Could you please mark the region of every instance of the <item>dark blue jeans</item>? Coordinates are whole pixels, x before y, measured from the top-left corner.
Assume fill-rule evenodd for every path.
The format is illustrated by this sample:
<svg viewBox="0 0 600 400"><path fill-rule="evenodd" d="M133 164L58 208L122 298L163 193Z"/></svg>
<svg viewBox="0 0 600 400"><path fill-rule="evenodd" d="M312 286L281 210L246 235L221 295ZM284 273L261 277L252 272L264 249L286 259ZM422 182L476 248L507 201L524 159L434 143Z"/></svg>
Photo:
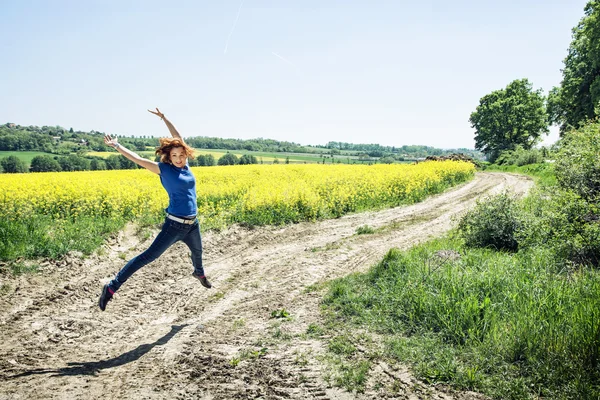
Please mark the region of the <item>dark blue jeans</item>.
<svg viewBox="0 0 600 400"><path fill-rule="evenodd" d="M191 256L195 273L203 277L204 273L202 262L202 248L200 228L197 220L192 224L183 224L166 218L163 227L151 245L147 250L130 260L119 272L113 280L109 283L109 287L115 292L138 270L156 259L161 255L172 245L181 239L186 244L191 251Z"/></svg>

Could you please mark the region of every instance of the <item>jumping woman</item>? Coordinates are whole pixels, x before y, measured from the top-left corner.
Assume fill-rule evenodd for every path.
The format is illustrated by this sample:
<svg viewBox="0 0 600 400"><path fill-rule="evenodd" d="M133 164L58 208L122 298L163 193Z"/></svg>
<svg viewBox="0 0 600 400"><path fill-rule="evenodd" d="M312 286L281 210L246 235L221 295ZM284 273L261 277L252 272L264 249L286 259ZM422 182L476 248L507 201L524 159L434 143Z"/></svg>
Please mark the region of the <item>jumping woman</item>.
<svg viewBox="0 0 600 400"><path fill-rule="evenodd" d="M161 230L149 248L129 261L108 284L104 285L99 301L99 307L103 312L117 290L138 270L156 259L161 255L172 245L181 240L188 246L191 252L194 269L192 276L200 281L204 287L211 288L211 284L205 276L202 263L202 249L200 229L197 217L196 184L195 178L190 169L187 159L193 156L193 149L187 145L172 123L156 107L156 111L147 110L163 119L173 138L160 138L160 144L155 153L160 156L160 162L155 162L141 157L137 154L119 144L116 138L111 138L109 134L104 137L105 144L116 149L119 153L140 166L160 176L161 183L169 195L169 204L166 210L166 218Z"/></svg>

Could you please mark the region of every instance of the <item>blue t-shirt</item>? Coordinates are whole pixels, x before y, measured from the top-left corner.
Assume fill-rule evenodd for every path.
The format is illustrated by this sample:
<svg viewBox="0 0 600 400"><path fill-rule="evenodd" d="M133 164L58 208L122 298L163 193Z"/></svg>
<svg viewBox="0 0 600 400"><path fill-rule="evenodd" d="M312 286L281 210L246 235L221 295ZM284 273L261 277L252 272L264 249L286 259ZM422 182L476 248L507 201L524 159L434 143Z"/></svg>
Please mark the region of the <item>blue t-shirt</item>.
<svg viewBox="0 0 600 400"><path fill-rule="evenodd" d="M166 211L170 214L181 217L195 217L197 213L196 182L195 178L190 169L188 163L182 168L178 168L171 164L159 162L160 176L161 182L168 194L169 198L169 205Z"/></svg>

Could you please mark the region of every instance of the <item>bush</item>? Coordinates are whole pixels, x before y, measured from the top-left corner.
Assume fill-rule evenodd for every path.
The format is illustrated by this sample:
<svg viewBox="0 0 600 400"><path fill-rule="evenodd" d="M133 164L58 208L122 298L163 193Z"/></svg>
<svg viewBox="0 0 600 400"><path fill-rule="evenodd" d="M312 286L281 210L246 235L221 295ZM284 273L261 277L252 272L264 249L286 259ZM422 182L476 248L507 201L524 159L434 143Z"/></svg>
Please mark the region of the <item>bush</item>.
<svg viewBox="0 0 600 400"><path fill-rule="evenodd" d="M61 171L61 167L57 160L51 156L47 155L34 156L31 162L30 171L33 172L57 172Z"/></svg>
<svg viewBox="0 0 600 400"><path fill-rule="evenodd" d="M240 162L239 161L236 155L231 153L227 153L220 157L218 161L218 165L236 165Z"/></svg>
<svg viewBox="0 0 600 400"><path fill-rule="evenodd" d="M542 163L544 159L543 154L541 150L536 149L524 150L522 146L517 146L516 150L511 150L503 151L497 159L495 163L498 165L514 165L519 166Z"/></svg>
<svg viewBox="0 0 600 400"><path fill-rule="evenodd" d="M515 235L520 225L518 217L519 212L517 202L515 198L505 192L477 202L476 206L462 217L458 225L458 234L464 240L466 245L470 247L474 247L493 248L499 250L507 250L514 251L518 249L518 244Z"/></svg>
<svg viewBox="0 0 600 400"><path fill-rule="evenodd" d="M600 214L598 205L586 201L575 193L555 188L545 188L534 192L523 201L522 224L523 228L517 235L518 243L527 248L542 246L549 248L553 255L554 262L559 265L567 261L582 264L600 265Z"/></svg>
<svg viewBox="0 0 600 400"><path fill-rule="evenodd" d="M566 134L558 143L559 149L556 159L556 175L558 183L563 187L572 190L586 200L594 202L600 201L600 159L598 155L600 154L600 123L594 123L584 127L579 131L573 131Z"/></svg>
<svg viewBox="0 0 600 400"><path fill-rule="evenodd" d="M255 156L253 155L243 154L239 160L239 164L242 165L257 164L258 162Z"/></svg>
<svg viewBox="0 0 600 400"><path fill-rule="evenodd" d="M72 154L65 157L59 157L58 162L60 166L62 171L79 171L90 170L90 160L76 155Z"/></svg>
<svg viewBox="0 0 600 400"><path fill-rule="evenodd" d="M207 154L205 155L201 155L197 156L198 167L199 166L212 166L216 165L216 162L213 155L211 154Z"/></svg>
<svg viewBox="0 0 600 400"><path fill-rule="evenodd" d="M24 161L19 158L12 155L7 157L0 159L0 164L2 168L5 173L22 173L27 172L27 167Z"/></svg>
<svg viewBox="0 0 600 400"><path fill-rule="evenodd" d="M95 158L90 161L90 168L92 171L99 170L106 170L107 168L106 163L105 161L100 159Z"/></svg>

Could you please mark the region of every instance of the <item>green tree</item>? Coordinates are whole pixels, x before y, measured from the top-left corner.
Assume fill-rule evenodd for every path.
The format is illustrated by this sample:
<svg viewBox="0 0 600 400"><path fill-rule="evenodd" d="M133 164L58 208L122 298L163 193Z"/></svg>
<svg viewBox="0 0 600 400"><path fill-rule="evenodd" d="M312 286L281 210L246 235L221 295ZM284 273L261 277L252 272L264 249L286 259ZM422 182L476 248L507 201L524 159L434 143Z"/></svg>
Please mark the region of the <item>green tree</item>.
<svg viewBox="0 0 600 400"><path fill-rule="evenodd" d="M560 88L553 88L549 94L548 105L549 121L560 125L561 135L569 129L579 127L587 121L595 118L600 115L600 0L591 0L584 8L584 16L572 31L572 41L569 47L567 56L564 61L563 78Z"/></svg>
<svg viewBox="0 0 600 400"><path fill-rule="evenodd" d="M27 172L27 167L24 161L13 155L0 159L0 163L5 173L22 173Z"/></svg>
<svg viewBox="0 0 600 400"><path fill-rule="evenodd" d="M471 115L469 120L476 133L475 137L476 143L475 148L484 152L490 161L494 161L503 150L514 150L519 144L526 150L531 148L538 140L542 133L548 133L548 122L544 97L540 89L533 91L531 83L526 79L512 81L505 89L497 90L481 98L479 105Z"/></svg>
<svg viewBox="0 0 600 400"><path fill-rule="evenodd" d="M77 171L90 170L90 160L84 158L73 154L65 157L59 157L58 162L60 165L62 171Z"/></svg>
<svg viewBox="0 0 600 400"><path fill-rule="evenodd" d="M197 160L199 166L212 166L216 165L216 162L213 155L211 154L207 154L203 155L198 155Z"/></svg>
<svg viewBox="0 0 600 400"><path fill-rule="evenodd" d="M97 170L106 170L107 168L106 162L104 160L96 159L92 159L90 162L90 169L94 171Z"/></svg>
<svg viewBox="0 0 600 400"><path fill-rule="evenodd" d="M36 156L32 159L30 169L31 172L56 172L61 171L61 167L57 160L50 156L46 155L39 155L41 156Z"/></svg>
<svg viewBox="0 0 600 400"><path fill-rule="evenodd" d="M240 165L256 164L258 163L256 157L253 155L245 154L241 156L239 162Z"/></svg>
<svg viewBox="0 0 600 400"><path fill-rule="evenodd" d="M239 163L239 161L236 155L231 153L227 153L220 157L218 161L218 165L235 165Z"/></svg>
<svg viewBox="0 0 600 400"><path fill-rule="evenodd" d="M109 156L108 156L105 162L108 170L116 170L120 169L120 160L121 156L119 155L111 155Z"/></svg>
<svg viewBox="0 0 600 400"><path fill-rule="evenodd" d="M134 169L138 168L137 164L134 163L134 162L123 156L122 156L120 157L119 158L119 169Z"/></svg>

